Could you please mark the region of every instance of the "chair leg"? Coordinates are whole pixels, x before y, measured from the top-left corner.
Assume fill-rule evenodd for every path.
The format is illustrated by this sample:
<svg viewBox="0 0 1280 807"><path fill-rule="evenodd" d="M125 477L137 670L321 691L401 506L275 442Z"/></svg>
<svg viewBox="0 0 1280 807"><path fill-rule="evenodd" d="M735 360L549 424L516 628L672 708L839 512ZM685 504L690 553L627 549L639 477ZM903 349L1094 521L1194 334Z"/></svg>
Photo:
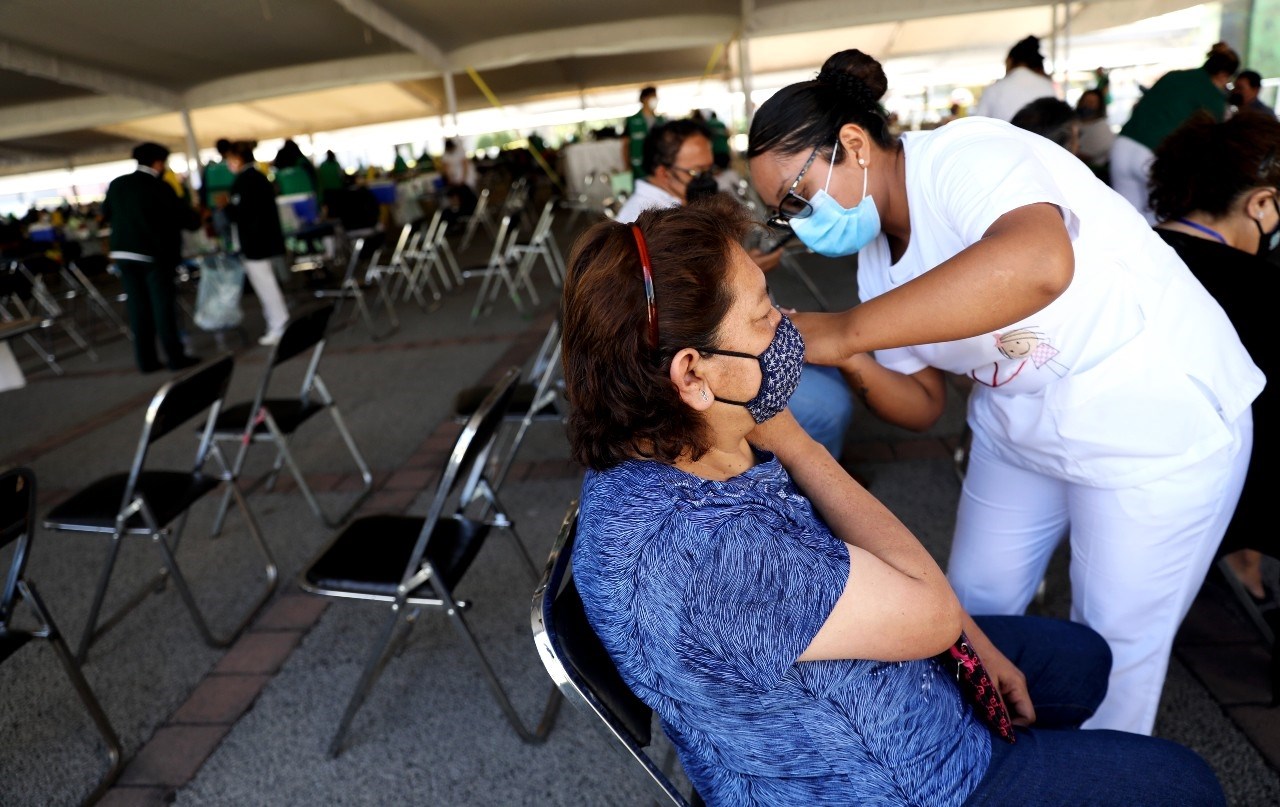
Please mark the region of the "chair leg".
<svg viewBox="0 0 1280 807"><path fill-rule="evenodd" d="M99 732L106 747L109 763L108 771L84 803L91 804L98 800L118 777L123 767L123 748L103 709L84 677L70 650L39 595L29 583L19 580L19 585L24 599L30 604L45 627L46 638L51 644L60 663Z"/></svg>
<svg viewBox="0 0 1280 807"><path fill-rule="evenodd" d="M537 725L531 730L525 726L498 679L487 657L483 652L469 628L461 611L456 608L449 608L445 611L461 636L480 663L491 691L506 718L521 740L529 744L537 744L545 741L556 720L563 697L558 687L553 685Z"/></svg>
<svg viewBox="0 0 1280 807"><path fill-rule="evenodd" d="M327 750L330 757L337 757L341 751L342 741L355 715L359 710L390 657L397 642L393 640L401 618L401 606L396 606L393 610L372 650L361 676L341 718L338 726Z"/></svg>
<svg viewBox="0 0 1280 807"><path fill-rule="evenodd" d="M96 634L98 618L124 536L116 532L112 537L112 542L93 597L87 620L75 658L77 664L84 664L88 650Z"/></svg>
<svg viewBox="0 0 1280 807"><path fill-rule="evenodd" d="M361 475L363 486L359 497L329 526L335 526L344 522L365 499L371 493L373 485L373 478L371 470L355 442L353 436L348 429L342 416L336 405L330 404L329 411L334 423L358 468Z"/></svg>
<svg viewBox="0 0 1280 807"><path fill-rule="evenodd" d="M178 565L172 549L160 531L153 533L152 539L159 550L178 591L204 641L212 647L227 647L245 628L274 592L278 584L278 569L242 494L236 487L230 486L254 543L266 561L265 573L267 578L267 586L259 596L249 607L240 621L229 633L221 637L213 634L187 582Z"/></svg>

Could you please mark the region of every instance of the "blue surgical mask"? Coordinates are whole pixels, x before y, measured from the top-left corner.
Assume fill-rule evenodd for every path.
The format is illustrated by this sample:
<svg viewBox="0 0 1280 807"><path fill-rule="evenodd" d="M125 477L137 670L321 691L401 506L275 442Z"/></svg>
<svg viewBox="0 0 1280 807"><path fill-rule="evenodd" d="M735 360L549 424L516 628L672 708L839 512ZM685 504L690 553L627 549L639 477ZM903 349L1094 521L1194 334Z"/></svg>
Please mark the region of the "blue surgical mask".
<svg viewBox="0 0 1280 807"><path fill-rule="evenodd" d="M755 360L759 362L762 378L758 393L749 401L735 401L715 396L715 401L745 407L757 423L762 423L783 411L797 388L803 366L805 349L803 338L789 318L783 315L769 345L759 356L735 351L710 349L703 352Z"/></svg>
<svg viewBox="0 0 1280 807"><path fill-rule="evenodd" d="M826 186L815 194L809 201L812 211L808 217L789 219L790 226L805 245L815 252L828 257L840 257L853 254L861 250L881 233L881 220L873 200L867 193L869 171L864 168L862 200L852 209L845 208L827 192L834 168L834 160L829 170ZM838 140L835 148L839 148Z"/></svg>

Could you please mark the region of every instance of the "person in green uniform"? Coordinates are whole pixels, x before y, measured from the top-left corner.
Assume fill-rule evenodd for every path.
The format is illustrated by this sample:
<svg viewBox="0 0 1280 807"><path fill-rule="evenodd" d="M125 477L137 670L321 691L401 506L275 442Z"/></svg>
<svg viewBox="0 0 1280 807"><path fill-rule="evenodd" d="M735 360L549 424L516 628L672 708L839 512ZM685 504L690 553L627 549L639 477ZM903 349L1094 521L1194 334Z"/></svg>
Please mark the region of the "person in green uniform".
<svg viewBox="0 0 1280 807"><path fill-rule="evenodd" d="M1159 79L1141 98L1112 146L1110 164L1112 186L1154 225L1157 219L1148 202L1150 166L1154 159L1154 151L1164 139L1199 110L1203 109L1219 122L1225 118L1227 107L1227 86L1240 66L1239 56L1226 43L1218 42L1208 53L1205 63L1199 68L1169 72Z"/></svg>
<svg viewBox="0 0 1280 807"><path fill-rule="evenodd" d="M327 192L342 189L345 182L343 170L333 151L329 149L326 153L325 160L317 167L318 190L322 198Z"/></svg>
<svg viewBox="0 0 1280 807"><path fill-rule="evenodd" d="M226 166L226 157L232 143L226 138L219 138L215 144L220 157L219 161L206 164L203 175L200 190L200 200L204 209L210 212L210 220L214 235L223 249L230 249L230 226L223 211L236 175Z"/></svg>
<svg viewBox="0 0 1280 807"><path fill-rule="evenodd" d="M650 86L642 89L639 96L641 107L636 113L626 119L624 126L624 135L622 139L622 153L624 164L630 167L633 177L638 180L645 176L643 161L643 145L647 134L654 126L665 123L665 118L656 114L657 100L657 92L655 87Z"/></svg>

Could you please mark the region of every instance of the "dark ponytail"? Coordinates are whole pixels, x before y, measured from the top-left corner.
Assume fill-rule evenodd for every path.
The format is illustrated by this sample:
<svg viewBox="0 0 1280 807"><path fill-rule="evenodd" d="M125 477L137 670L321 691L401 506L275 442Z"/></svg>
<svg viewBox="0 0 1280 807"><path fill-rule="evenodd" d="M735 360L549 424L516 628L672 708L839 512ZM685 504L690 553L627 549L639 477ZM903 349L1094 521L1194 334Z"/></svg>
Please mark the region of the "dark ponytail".
<svg viewBox="0 0 1280 807"><path fill-rule="evenodd" d="M858 50L846 50L833 55L825 62L816 79L787 86L764 103L756 113L751 126L747 159L769 152L785 156L818 148L822 154L828 154L841 127L851 122L865 129L876 144L884 148L896 148L897 138L889 129L887 117L879 102L889 87L882 66L872 57ZM833 157L836 164L844 158L844 151L839 149Z"/></svg>

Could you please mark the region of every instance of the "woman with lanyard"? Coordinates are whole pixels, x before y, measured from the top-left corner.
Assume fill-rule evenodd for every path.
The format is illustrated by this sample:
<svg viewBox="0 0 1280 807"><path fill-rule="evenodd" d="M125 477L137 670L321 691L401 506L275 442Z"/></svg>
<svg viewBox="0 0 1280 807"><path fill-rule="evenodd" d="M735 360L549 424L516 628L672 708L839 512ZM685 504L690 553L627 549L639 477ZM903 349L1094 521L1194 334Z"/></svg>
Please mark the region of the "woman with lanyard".
<svg viewBox="0 0 1280 807"><path fill-rule="evenodd" d="M1222 310L1131 206L1095 178L1081 161L1047 140L992 119L966 118L932 131L892 136L879 103L888 86L880 64L857 50L831 56L816 79L784 87L759 109L752 124L748 154L753 180L761 196L812 250L833 257L858 253L859 306L839 314L797 314L810 362L840 365L869 409L891 423L917 430L929 429L944 409L945 370L976 381L967 416L975 438L959 508L948 574L964 608L972 613L1022 613L1030 603L1056 545L1071 533L1072 617L1106 637L1115 658L1107 696L1088 726L1151 733L1175 631L1195 596L1231 516L1245 476L1252 438L1250 405L1265 383Z"/></svg>
<svg viewBox="0 0 1280 807"><path fill-rule="evenodd" d="M1271 332L1272 300L1260 292L1259 281L1276 270L1272 262L1280 245L1280 123L1273 115L1239 114L1220 124L1206 113L1198 113L1161 143L1151 170L1151 206L1161 222L1155 231L1168 243L1227 312L1255 363L1267 374L1275 368L1274 336ZM1280 541L1273 530L1260 527L1270 519L1271 505L1264 464L1274 457L1276 389L1271 383L1254 402L1255 439L1249 475L1222 547L1229 576L1234 576L1248 596L1241 600L1257 622L1265 623L1264 609L1275 608L1277 592L1268 592L1263 583L1262 552L1280 558Z"/></svg>

